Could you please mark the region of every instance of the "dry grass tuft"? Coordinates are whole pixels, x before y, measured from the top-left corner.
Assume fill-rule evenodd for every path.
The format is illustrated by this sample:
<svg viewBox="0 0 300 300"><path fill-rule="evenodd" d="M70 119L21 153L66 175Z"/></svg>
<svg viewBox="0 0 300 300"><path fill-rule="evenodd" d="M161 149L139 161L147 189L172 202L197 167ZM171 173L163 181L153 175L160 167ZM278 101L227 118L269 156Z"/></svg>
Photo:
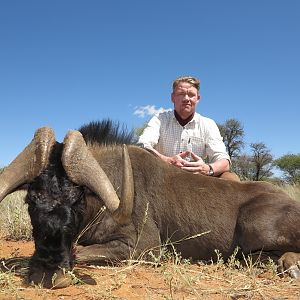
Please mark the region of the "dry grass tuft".
<svg viewBox="0 0 300 300"><path fill-rule="evenodd" d="M300 185L294 184L282 184L280 187L291 197L296 200L300 201Z"/></svg>
<svg viewBox="0 0 300 300"><path fill-rule="evenodd" d="M0 204L1 233L8 239L15 240L29 240L33 237L31 233L32 229L29 215L27 209L27 205L24 200L25 200L26 192L24 191L17 191L7 196Z"/></svg>

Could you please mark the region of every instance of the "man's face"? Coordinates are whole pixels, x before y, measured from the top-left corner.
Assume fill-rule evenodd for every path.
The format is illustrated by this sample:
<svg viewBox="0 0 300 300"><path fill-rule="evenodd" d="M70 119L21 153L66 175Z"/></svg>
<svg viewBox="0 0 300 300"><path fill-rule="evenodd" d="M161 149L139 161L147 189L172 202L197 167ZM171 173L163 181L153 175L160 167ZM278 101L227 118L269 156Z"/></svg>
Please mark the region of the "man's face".
<svg viewBox="0 0 300 300"><path fill-rule="evenodd" d="M185 82L182 82L177 85L171 96L172 101L174 104L175 111L177 112L182 119L184 119L188 118L191 114L195 112L196 106L198 103L200 99L200 97L198 93L198 90L190 84Z"/></svg>

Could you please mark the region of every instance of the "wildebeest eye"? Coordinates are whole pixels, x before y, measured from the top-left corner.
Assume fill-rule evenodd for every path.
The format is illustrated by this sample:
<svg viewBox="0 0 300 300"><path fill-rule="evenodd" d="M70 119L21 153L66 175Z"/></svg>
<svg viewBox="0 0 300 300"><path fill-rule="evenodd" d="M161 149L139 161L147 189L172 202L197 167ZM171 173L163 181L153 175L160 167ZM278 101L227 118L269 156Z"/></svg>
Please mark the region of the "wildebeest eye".
<svg viewBox="0 0 300 300"><path fill-rule="evenodd" d="M45 202L45 195L41 191L35 190L37 191L29 190L27 195L26 198L25 202L29 204L33 204L37 205Z"/></svg>
<svg viewBox="0 0 300 300"><path fill-rule="evenodd" d="M68 189L64 190L64 197L69 205L72 205L70 206L76 205L80 203L83 197L84 193L84 188L80 186L75 186Z"/></svg>

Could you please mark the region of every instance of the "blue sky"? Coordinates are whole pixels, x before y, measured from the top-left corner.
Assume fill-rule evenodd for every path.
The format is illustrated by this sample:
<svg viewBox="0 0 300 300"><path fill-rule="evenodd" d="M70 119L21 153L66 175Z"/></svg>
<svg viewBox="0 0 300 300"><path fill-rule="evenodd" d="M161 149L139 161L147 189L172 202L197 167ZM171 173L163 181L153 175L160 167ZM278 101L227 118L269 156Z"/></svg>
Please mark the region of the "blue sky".
<svg viewBox="0 0 300 300"><path fill-rule="evenodd" d="M142 126L150 118L149 114L160 108L172 108L170 97L172 80L181 75L193 75L201 79L201 101L196 111L221 123L230 118L237 118L244 126L246 143L264 142L275 157L290 153L300 153L299 127L300 123L300 1L295 0L275 1L268 0L236 1L212 0L208 1L196 0L185 1L169 0L63 1L20 1L0 1L0 166L6 166L29 143L36 129L46 125L54 128L58 141L62 141L66 132L90 121L109 118L123 122L130 128ZM145 111L144 118L136 112Z"/></svg>

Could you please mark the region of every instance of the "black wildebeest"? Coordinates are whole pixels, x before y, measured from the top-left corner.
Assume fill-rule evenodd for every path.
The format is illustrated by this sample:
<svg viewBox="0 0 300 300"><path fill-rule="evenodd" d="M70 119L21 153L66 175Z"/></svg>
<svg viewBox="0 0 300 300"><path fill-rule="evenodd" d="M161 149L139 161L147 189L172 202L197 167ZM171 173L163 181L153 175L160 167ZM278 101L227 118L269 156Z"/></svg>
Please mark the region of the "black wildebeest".
<svg viewBox="0 0 300 300"><path fill-rule="evenodd" d="M113 143L118 134L117 130L110 136L113 127L110 122L88 125L81 129L83 135L78 131L69 131L62 143L57 143L52 129L45 127L37 130L32 141L3 172L0 176L0 200L25 184L29 187L26 199L33 229L35 251L30 261L29 270L29 280L38 283L42 282L46 286L64 287L71 283L64 270L71 270L75 262L99 264L105 262L119 261L133 257L138 257L149 250L155 250L166 241L173 242L176 249L184 257L203 260L211 260L217 248L227 259L238 246L244 254L262 251L273 257L278 257L282 270L291 270L291 275L299 279L300 273L296 263L300 260L300 204L272 184L260 182L234 182L186 172L164 162L148 151L133 145L127 146ZM98 129L104 127L110 138L97 136ZM210 233L194 238L187 238L203 232ZM74 251L74 245L78 240L78 245ZM121 137L118 142L124 143Z"/></svg>

